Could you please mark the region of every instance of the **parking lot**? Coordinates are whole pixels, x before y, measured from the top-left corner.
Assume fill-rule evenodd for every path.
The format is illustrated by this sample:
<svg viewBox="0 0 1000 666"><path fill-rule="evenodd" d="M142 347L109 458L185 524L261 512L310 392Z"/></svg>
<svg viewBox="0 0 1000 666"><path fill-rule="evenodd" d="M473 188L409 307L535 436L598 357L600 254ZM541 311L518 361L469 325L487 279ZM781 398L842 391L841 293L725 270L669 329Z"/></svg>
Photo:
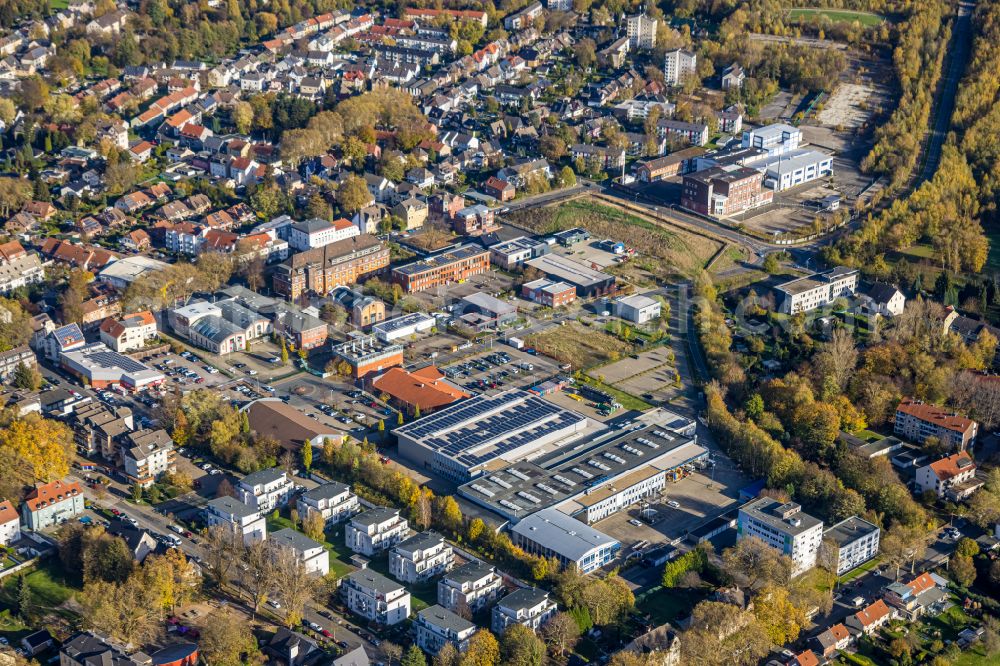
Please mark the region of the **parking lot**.
<svg viewBox="0 0 1000 666"><path fill-rule="evenodd" d="M558 366L549 359L520 351L510 347L496 347L494 350L450 365L443 369L444 374L454 383L471 392L478 393L496 389L528 388L558 372Z"/></svg>

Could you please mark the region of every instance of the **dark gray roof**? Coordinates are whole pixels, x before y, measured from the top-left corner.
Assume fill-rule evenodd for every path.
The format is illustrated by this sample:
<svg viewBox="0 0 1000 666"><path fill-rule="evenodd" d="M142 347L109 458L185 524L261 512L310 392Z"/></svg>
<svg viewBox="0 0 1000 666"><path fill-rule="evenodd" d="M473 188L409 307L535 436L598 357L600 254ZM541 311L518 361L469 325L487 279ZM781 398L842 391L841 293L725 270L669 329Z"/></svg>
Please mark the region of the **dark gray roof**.
<svg viewBox="0 0 1000 666"><path fill-rule="evenodd" d="M460 634L467 631L475 626L473 623L461 617L455 613L439 605L434 605L418 612L419 621L422 621L434 626Z"/></svg>
<svg viewBox="0 0 1000 666"><path fill-rule="evenodd" d="M236 499L228 496L222 496L209 501L206 506L214 509L221 514L232 515L238 518L243 518L248 517L257 513L255 509Z"/></svg>
<svg viewBox="0 0 1000 666"><path fill-rule="evenodd" d="M362 569L350 573L347 577L356 585L363 588L372 589L379 593L386 594L400 589L404 587L401 583L396 582L370 569Z"/></svg>
<svg viewBox="0 0 1000 666"><path fill-rule="evenodd" d="M247 475L240 481L240 485L247 487L252 487L259 484L263 485L278 481L284 474L284 470L275 467L257 471Z"/></svg>
<svg viewBox="0 0 1000 666"><path fill-rule="evenodd" d="M428 531L416 534L398 543L393 550L411 551L428 549L438 545L444 541L444 537L433 531Z"/></svg>
<svg viewBox="0 0 1000 666"><path fill-rule="evenodd" d="M495 568L492 566L483 562L475 561L471 561L460 566L445 574L443 580L453 581L459 584L469 583L477 581L495 572Z"/></svg>
<svg viewBox="0 0 1000 666"><path fill-rule="evenodd" d="M877 526L857 516L853 516L836 524L824 531L823 537L831 540L840 547L845 546L880 530Z"/></svg>
<svg viewBox="0 0 1000 666"><path fill-rule="evenodd" d="M399 510L387 507L377 507L363 512L355 516L351 519L352 523L365 526L372 525L387 521L399 515Z"/></svg>
<svg viewBox="0 0 1000 666"><path fill-rule="evenodd" d="M279 546L289 547L296 551L301 552L316 548L321 548L322 544L291 528L284 528L270 535L269 539L275 544Z"/></svg>
<svg viewBox="0 0 1000 666"><path fill-rule="evenodd" d="M338 482L327 482L302 494L303 498L314 500L331 499L338 496L349 489L348 485Z"/></svg>
<svg viewBox="0 0 1000 666"><path fill-rule="evenodd" d="M882 283L876 282L868 292L868 296L877 303L882 304L887 304L892 297L899 291L895 286L887 283Z"/></svg>
<svg viewBox="0 0 1000 666"><path fill-rule="evenodd" d="M370 660L363 647L359 645L358 647L348 652L337 658L332 662L332 666L370 666Z"/></svg>
<svg viewBox="0 0 1000 666"><path fill-rule="evenodd" d="M548 598L548 592L542 589L531 587L533 588L521 588L507 595L500 601L498 605L513 610L526 609L534 607L540 604Z"/></svg>

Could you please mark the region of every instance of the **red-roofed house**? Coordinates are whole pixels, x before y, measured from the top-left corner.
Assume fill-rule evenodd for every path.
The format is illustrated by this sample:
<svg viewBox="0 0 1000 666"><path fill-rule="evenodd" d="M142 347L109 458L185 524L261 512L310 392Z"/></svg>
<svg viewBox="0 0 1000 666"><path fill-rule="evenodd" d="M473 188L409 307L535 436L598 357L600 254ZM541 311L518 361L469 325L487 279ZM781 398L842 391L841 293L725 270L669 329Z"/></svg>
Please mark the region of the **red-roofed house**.
<svg viewBox="0 0 1000 666"><path fill-rule="evenodd" d="M460 400L468 398L469 394L448 383L441 372L434 366L429 366L409 372L401 368L392 368L372 381L373 390L388 395L391 402L404 411L413 414L418 407L422 415Z"/></svg>
<svg viewBox="0 0 1000 666"><path fill-rule="evenodd" d="M968 453L960 452L936 461L917 469L915 480L918 487L921 492L933 491L939 499L945 497L955 501L963 499L974 493L984 483L976 480L976 465Z"/></svg>
<svg viewBox="0 0 1000 666"><path fill-rule="evenodd" d="M977 435L978 427L977 422L959 415L953 411L917 400L906 398L898 405L895 417L894 434L911 441L922 444L930 437L937 437L941 443L962 452L973 443Z"/></svg>
<svg viewBox="0 0 1000 666"><path fill-rule="evenodd" d="M20 518L16 510L8 499L0 502L0 546L6 546L20 539Z"/></svg>
<svg viewBox="0 0 1000 666"><path fill-rule="evenodd" d="M788 664L788 666L819 666L819 660L812 650L808 649L796 655Z"/></svg>
<svg viewBox="0 0 1000 666"><path fill-rule="evenodd" d="M878 598L878 600L856 613L847 617L844 623L849 627L859 631L866 636L870 635L886 624L895 617L895 612L887 606L884 600Z"/></svg>
<svg viewBox="0 0 1000 666"><path fill-rule="evenodd" d="M838 651L847 648L850 644L853 636L843 624L838 624L832 626L825 631L816 636L814 640L817 645L822 656L828 658Z"/></svg>
<svg viewBox="0 0 1000 666"><path fill-rule="evenodd" d="M154 144L148 141L141 141L130 148L128 152L132 158L142 163L148 160L151 156L152 152L155 148Z"/></svg>
<svg viewBox="0 0 1000 666"><path fill-rule="evenodd" d="M49 483L37 485L30 491L22 506L22 518L25 526L29 529L37 531L69 520L82 513L85 509L83 493L79 483L58 480Z"/></svg>
<svg viewBox="0 0 1000 666"><path fill-rule="evenodd" d="M129 232L123 236L120 242L121 246L126 249L135 252L141 252L151 248L151 239L148 233L144 230L138 229Z"/></svg>
<svg viewBox="0 0 1000 666"><path fill-rule="evenodd" d="M117 352L124 353L143 348L149 340L156 339L158 330L156 321L151 312L145 311L128 315L118 320L109 318L103 321L100 326L100 333L101 341Z"/></svg>
<svg viewBox="0 0 1000 666"><path fill-rule="evenodd" d="M483 185L483 189L484 193L495 198L501 202L505 202L513 199L516 194L516 188L510 183L491 175Z"/></svg>

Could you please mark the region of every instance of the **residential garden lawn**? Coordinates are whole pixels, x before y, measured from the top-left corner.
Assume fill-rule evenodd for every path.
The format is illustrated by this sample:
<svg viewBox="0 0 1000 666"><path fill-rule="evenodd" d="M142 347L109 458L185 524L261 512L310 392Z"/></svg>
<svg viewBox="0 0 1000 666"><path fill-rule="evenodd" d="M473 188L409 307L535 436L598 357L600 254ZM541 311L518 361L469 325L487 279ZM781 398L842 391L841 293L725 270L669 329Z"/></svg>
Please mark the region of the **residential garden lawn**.
<svg viewBox="0 0 1000 666"><path fill-rule="evenodd" d="M353 554L343 543L343 525L325 531L326 539L321 542L330 553L330 572L338 579L356 569L348 561ZM272 514L267 517L267 529L269 533L286 528L295 529L290 518L280 515L276 517Z"/></svg>
<svg viewBox="0 0 1000 666"><path fill-rule="evenodd" d="M644 616L648 615L653 625L658 626L668 622L672 622L689 614L692 608L705 597L701 590L681 589L666 589L661 586L657 585L637 595L635 609L638 614Z"/></svg>
<svg viewBox="0 0 1000 666"><path fill-rule="evenodd" d="M974 623L974 620L957 604L935 617L923 619L923 623L928 631L939 630L941 633L941 640L948 640L955 641L962 630Z"/></svg>
<svg viewBox="0 0 1000 666"><path fill-rule="evenodd" d="M977 643L964 652L957 658L951 662L952 666L1000 666L1000 653L987 657L984 651L981 643Z"/></svg>
<svg viewBox="0 0 1000 666"><path fill-rule="evenodd" d="M437 579L435 578L428 582L416 584L404 584L411 595L411 606L412 612L417 612L437 603ZM392 580L396 580L389 572L388 557L385 553L370 560L368 567L373 570Z"/></svg>
<svg viewBox="0 0 1000 666"><path fill-rule="evenodd" d="M876 567L880 561L880 557L876 557L848 572L838 579L839 584L845 584L853 580Z"/></svg>
<svg viewBox="0 0 1000 666"><path fill-rule="evenodd" d="M40 607L55 608L60 606L72 597L76 590L59 569L59 564L57 559L42 563L33 570L26 570L26 579L32 592L32 601ZM7 577L4 583L0 599L5 605L9 606L13 604L13 597L19 575L15 574Z"/></svg>
<svg viewBox="0 0 1000 666"><path fill-rule="evenodd" d="M847 22L852 23L856 21L865 26L874 26L879 25L886 20L884 16L872 13L859 11L824 9L808 8L794 8L789 10L788 14L788 18L793 20L802 18L807 19L817 15L825 17L834 23L841 22Z"/></svg>

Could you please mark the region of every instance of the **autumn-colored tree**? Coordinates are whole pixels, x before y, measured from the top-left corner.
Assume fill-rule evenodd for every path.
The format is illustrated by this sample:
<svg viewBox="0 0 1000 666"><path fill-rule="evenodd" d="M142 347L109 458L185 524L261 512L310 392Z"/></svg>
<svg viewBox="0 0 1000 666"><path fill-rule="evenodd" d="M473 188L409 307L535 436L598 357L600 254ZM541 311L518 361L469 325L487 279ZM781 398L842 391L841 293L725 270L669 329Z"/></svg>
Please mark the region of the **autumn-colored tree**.
<svg viewBox="0 0 1000 666"><path fill-rule="evenodd" d="M502 663L506 666L542 666L546 655L545 645L532 629L520 624L513 624L506 629L500 638L500 652Z"/></svg>
<svg viewBox="0 0 1000 666"><path fill-rule="evenodd" d="M205 623L200 629L199 652L202 659L209 666L241 666L261 662L257 640L252 631L252 625L241 616L228 609L223 609L211 615L210 621Z"/></svg>
<svg viewBox="0 0 1000 666"><path fill-rule="evenodd" d="M8 449L31 466L33 479L37 481L48 482L66 477L69 470L69 463L75 452L72 434L68 427L60 422L44 418L36 414L30 414L22 418L16 419L0 430L0 450Z"/></svg>
<svg viewBox="0 0 1000 666"><path fill-rule="evenodd" d="M480 629L470 638L468 647L460 662L461 666L498 666L500 662L500 648L496 637L489 631L485 629Z"/></svg>
<svg viewBox="0 0 1000 666"><path fill-rule="evenodd" d="M309 511L306 515L302 522L302 530L304 534L315 541L322 542L325 538L324 534L325 524L322 514L316 511Z"/></svg>

